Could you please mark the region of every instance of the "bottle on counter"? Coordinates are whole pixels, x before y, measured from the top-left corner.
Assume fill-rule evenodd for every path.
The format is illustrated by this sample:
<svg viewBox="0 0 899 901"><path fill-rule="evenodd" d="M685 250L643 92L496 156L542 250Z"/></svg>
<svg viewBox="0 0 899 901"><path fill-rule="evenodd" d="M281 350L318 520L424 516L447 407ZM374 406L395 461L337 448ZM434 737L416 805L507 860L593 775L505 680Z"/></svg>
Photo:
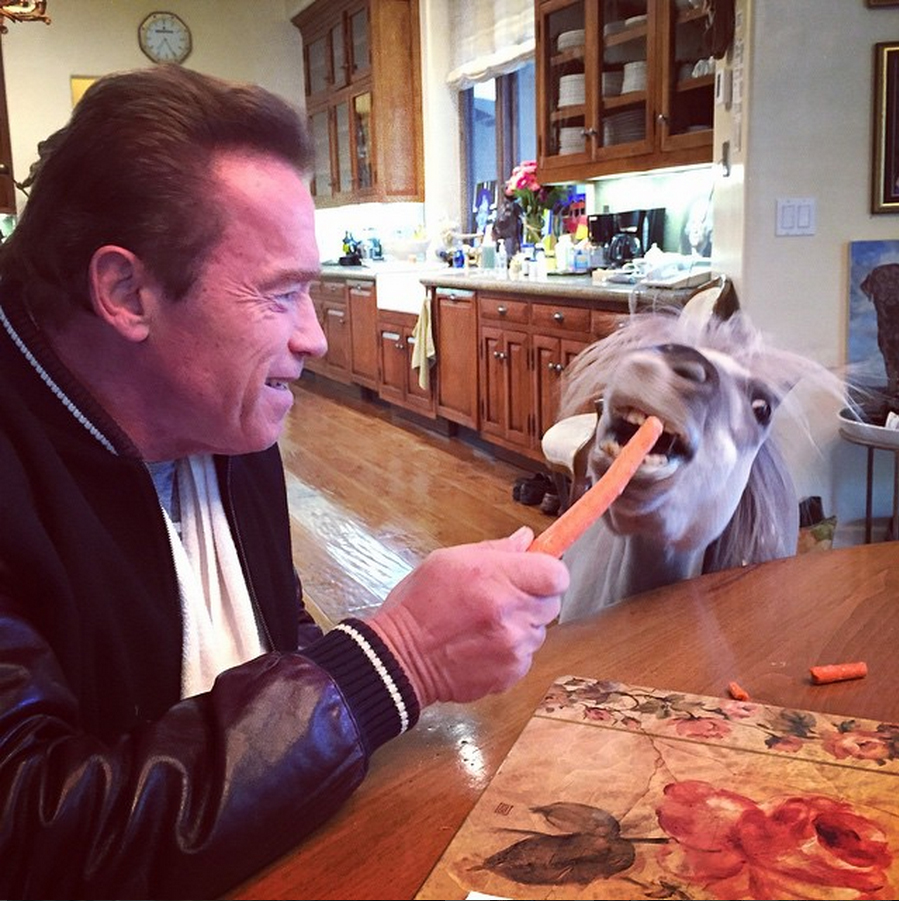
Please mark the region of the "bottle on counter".
<svg viewBox="0 0 899 901"><path fill-rule="evenodd" d="M491 226L488 224L486 228L483 240L480 249L480 265L482 269L493 269L496 264L496 244L493 238Z"/></svg>
<svg viewBox="0 0 899 901"><path fill-rule="evenodd" d="M495 269L498 278L504 279L508 277L508 258L504 239L498 239L495 255Z"/></svg>

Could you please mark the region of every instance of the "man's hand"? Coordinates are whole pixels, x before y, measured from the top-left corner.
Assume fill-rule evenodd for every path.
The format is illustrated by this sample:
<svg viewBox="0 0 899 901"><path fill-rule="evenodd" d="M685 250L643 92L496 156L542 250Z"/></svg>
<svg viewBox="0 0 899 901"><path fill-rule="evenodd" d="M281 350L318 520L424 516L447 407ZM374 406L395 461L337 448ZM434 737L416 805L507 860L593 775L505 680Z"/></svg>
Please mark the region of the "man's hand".
<svg viewBox="0 0 899 901"><path fill-rule="evenodd" d="M533 655L544 642L546 626L559 614L561 594L568 588L569 576L565 564L544 553L524 553L534 537L530 528L522 528L509 538L451 547L433 552L392 590L382 607L369 621L401 662L423 707L437 701L465 702L508 689L528 672Z"/></svg>

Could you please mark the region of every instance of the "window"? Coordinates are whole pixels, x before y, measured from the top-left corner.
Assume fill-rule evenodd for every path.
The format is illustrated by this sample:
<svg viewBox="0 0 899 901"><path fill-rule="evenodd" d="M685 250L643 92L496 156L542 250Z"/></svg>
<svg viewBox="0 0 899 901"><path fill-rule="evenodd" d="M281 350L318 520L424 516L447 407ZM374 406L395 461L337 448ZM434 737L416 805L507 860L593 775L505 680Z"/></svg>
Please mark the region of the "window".
<svg viewBox="0 0 899 901"><path fill-rule="evenodd" d="M460 113L462 120L463 154L463 210L471 210L477 184L496 182L498 192L516 164L523 160L536 159L535 70L534 62L530 62L509 74L486 80L460 92ZM462 227L470 228L473 223L469 222Z"/></svg>

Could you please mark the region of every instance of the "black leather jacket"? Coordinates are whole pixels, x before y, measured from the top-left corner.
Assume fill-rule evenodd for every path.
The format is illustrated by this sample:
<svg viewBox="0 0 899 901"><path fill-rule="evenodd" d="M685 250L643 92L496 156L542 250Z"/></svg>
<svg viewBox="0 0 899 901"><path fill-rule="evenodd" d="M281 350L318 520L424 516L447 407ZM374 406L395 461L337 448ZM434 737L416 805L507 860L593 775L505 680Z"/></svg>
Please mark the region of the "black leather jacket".
<svg viewBox="0 0 899 901"><path fill-rule="evenodd" d="M210 692L180 700L181 618L177 580L164 522L150 475L128 439L51 352L25 311L8 297L0 299L0 616L0 898L206 897L219 895L285 851L328 818L361 782L372 751L418 717L416 697L397 662L367 625L354 620L324 636L303 609L291 555L284 478L277 447L256 455L216 459L222 495L261 629L273 651L221 674ZM388 675L379 675L370 659L372 651Z"/></svg>

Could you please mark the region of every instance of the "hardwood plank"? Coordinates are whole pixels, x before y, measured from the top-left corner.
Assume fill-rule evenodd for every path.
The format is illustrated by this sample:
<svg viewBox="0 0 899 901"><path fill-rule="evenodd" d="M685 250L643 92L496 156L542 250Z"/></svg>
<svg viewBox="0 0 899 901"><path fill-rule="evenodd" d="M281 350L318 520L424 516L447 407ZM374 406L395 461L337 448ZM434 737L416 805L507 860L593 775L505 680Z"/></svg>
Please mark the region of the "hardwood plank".
<svg viewBox="0 0 899 901"><path fill-rule="evenodd" d="M348 616L366 615L380 604L392 586L431 551L442 546L502 537L526 523L538 534L554 519L535 506L525 506L512 499L513 482L533 471L494 456L490 450L459 438L444 435L398 413L395 408L372 397L364 398L314 376L306 375L293 387L296 400L279 443L284 457L294 557L312 613L325 626Z"/></svg>

